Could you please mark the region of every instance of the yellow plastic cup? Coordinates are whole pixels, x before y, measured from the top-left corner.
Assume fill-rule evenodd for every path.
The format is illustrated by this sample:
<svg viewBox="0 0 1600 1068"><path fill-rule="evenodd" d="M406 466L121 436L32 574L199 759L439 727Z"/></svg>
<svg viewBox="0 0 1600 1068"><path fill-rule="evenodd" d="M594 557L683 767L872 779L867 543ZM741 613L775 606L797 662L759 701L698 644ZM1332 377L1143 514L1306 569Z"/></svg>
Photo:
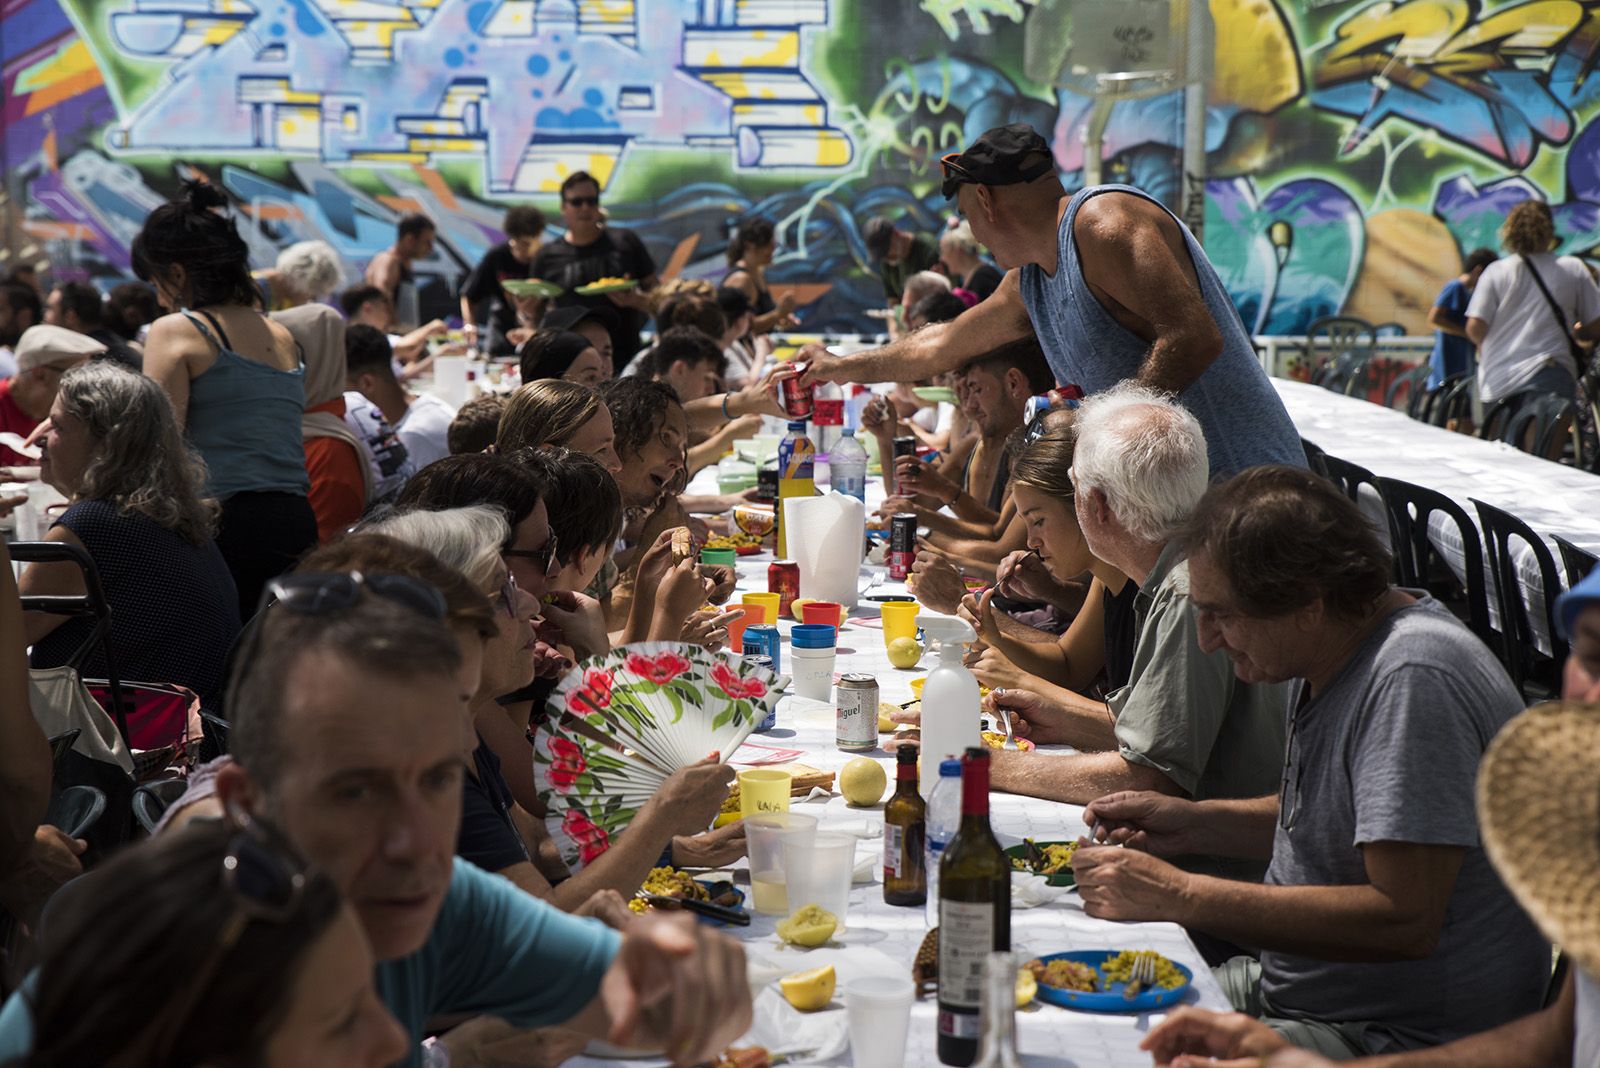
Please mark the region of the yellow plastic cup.
<svg viewBox="0 0 1600 1068"><path fill-rule="evenodd" d="M769 592L749 592L743 594L741 600L743 604L764 606L764 624L776 624L780 618L781 594ZM747 626L756 624L752 621L747 621Z"/></svg>
<svg viewBox="0 0 1600 1068"><path fill-rule="evenodd" d="M897 638L904 637L915 637L917 617L921 606L914 602L887 602L882 605L883 638L886 646Z"/></svg>
<svg viewBox="0 0 1600 1068"><path fill-rule="evenodd" d="M766 813L787 812L789 808L792 777L788 771L758 768L739 772L737 777L740 790L740 805L742 815L746 818Z"/></svg>
<svg viewBox="0 0 1600 1068"><path fill-rule="evenodd" d="M910 680L909 684L914 699L921 700L925 684L927 680L927 676L923 676Z"/></svg>

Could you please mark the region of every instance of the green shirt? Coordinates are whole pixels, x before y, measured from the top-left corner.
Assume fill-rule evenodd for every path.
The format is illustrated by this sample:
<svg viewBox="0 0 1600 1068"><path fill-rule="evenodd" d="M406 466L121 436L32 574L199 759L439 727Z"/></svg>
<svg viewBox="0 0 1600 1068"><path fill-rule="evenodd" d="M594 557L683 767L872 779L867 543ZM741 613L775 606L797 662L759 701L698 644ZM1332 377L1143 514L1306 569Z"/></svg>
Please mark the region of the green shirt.
<svg viewBox="0 0 1600 1068"><path fill-rule="evenodd" d="M879 273L887 301L897 302L901 299L906 281L911 275L931 269L939 260L938 246L936 241L928 235L919 233L912 236L912 244L906 255L899 262L890 264L886 259L879 263Z"/></svg>
<svg viewBox="0 0 1600 1068"><path fill-rule="evenodd" d="M1207 654L1199 648L1197 620L1188 598L1188 565L1169 544L1141 586L1134 602L1136 643L1129 683L1107 696L1120 753L1125 760L1157 769L1194 800L1259 797L1273 793L1280 787L1286 741L1288 683L1250 684L1238 681L1228 656L1220 650ZM1182 866L1214 874L1260 878L1265 864L1207 857Z"/></svg>

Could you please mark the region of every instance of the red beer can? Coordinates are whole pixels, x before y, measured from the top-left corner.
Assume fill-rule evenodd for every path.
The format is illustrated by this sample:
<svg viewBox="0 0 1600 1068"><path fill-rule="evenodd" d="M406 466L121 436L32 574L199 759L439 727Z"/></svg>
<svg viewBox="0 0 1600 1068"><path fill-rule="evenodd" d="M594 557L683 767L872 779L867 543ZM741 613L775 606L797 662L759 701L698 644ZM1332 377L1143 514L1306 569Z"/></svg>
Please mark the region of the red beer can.
<svg viewBox="0 0 1600 1068"><path fill-rule="evenodd" d="M792 603L799 595L800 577L798 564L786 561L776 561L768 566L768 592L780 594L779 614L786 616L790 613Z"/></svg>
<svg viewBox="0 0 1600 1068"><path fill-rule="evenodd" d="M917 516L913 513L899 513L892 517L890 533L889 550L887 558L889 576L892 580L903 581L909 576L917 554Z"/></svg>
<svg viewBox="0 0 1600 1068"><path fill-rule="evenodd" d="M813 410L813 387L809 385L801 386L799 375L781 380L779 386L781 403L789 419L801 419L810 417ZM797 370L803 372L805 368L803 364L796 364Z"/></svg>

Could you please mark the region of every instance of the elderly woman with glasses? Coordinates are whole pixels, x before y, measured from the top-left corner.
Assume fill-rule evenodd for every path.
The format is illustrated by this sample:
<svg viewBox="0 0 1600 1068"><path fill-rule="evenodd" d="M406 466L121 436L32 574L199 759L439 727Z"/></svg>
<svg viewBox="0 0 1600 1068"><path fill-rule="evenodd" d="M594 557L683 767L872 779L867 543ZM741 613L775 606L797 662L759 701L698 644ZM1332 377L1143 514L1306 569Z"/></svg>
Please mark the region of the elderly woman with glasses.
<svg viewBox="0 0 1600 1068"><path fill-rule="evenodd" d="M404 1032L376 994L373 953L358 918L326 875L311 869L263 824L242 830L210 820L128 851L60 893L42 933L39 969L24 995L33 1015L33 1050L16 1063L24 1068L66 1068L91 1064L109 1068L240 1066L259 1068L381 1068L404 1059L408 1043ZM128 981L139 974L161 981Z"/></svg>
<svg viewBox="0 0 1600 1068"><path fill-rule="evenodd" d="M233 578L214 540L218 503L204 496L205 466L184 438L166 394L155 381L102 360L72 369L62 379L42 441L41 476L73 502L48 531L47 539L84 551L93 561L110 613L110 641L122 679L182 685L196 692L207 708L220 709L226 657L239 629L239 608ZM70 663L91 635L92 623L87 619L30 611L24 623L35 669ZM19 583L24 596L82 596L86 592L81 570L71 563L42 563L28 566ZM109 667L103 647L97 643L78 667L85 677L106 677Z"/></svg>

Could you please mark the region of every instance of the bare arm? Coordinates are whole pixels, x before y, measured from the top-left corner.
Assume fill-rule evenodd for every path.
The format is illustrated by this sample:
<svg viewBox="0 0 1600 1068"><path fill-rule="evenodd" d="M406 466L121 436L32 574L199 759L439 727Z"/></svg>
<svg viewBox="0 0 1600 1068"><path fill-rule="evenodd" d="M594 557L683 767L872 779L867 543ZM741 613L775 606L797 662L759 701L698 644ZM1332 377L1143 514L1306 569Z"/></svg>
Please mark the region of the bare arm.
<svg viewBox="0 0 1600 1068"><path fill-rule="evenodd" d="M1436 304L1430 309L1427 322L1441 332L1463 337L1468 337L1464 318L1449 312Z"/></svg>
<svg viewBox="0 0 1600 1068"><path fill-rule="evenodd" d="M1465 850L1457 847L1381 841L1361 848L1370 884L1337 886L1272 886L1190 875L1191 888L1175 900L1174 914L1166 918L1254 947L1333 961L1386 961L1426 959L1437 946L1446 912Z"/></svg>
<svg viewBox="0 0 1600 1068"><path fill-rule="evenodd" d="M923 380L956 369L1005 342L1026 337L1032 328L1021 294L1018 271L1009 272L994 294L949 322L924 327L884 347L842 357L830 355L820 346L808 346L796 357L808 364L803 381L871 382Z"/></svg>
<svg viewBox="0 0 1600 1068"><path fill-rule="evenodd" d="M1576 324L1574 334L1579 340L1590 341L1600 341L1600 317L1585 323Z"/></svg>
<svg viewBox="0 0 1600 1068"><path fill-rule="evenodd" d="M0 736L6 740L0 747L0 875L10 875L33 844L36 828L45 813L51 784L51 757L46 738L31 713L28 686L27 638L11 561L4 539L0 539ZM0 511L10 510L0 504Z"/></svg>
<svg viewBox="0 0 1600 1068"><path fill-rule="evenodd" d="M1470 316L1466 319L1465 334L1475 345L1481 347L1489 329L1490 324L1479 318Z"/></svg>
<svg viewBox="0 0 1600 1068"><path fill-rule="evenodd" d="M1116 752L1091 753L1065 756L997 751L991 754L991 778L994 788L1012 793L1071 804L1085 804L1105 794L1121 790L1149 790L1172 794L1179 793L1178 786L1163 774L1147 766L1129 762Z"/></svg>
<svg viewBox="0 0 1600 1068"><path fill-rule="evenodd" d="M1181 231L1164 208L1130 195L1109 194L1092 198L1080 208L1074 222L1074 235L1084 267L1084 280L1103 306L1124 328L1150 342L1151 349L1135 378L1140 385L1180 394L1204 372L1222 351L1223 337L1200 291Z"/></svg>
<svg viewBox="0 0 1600 1068"><path fill-rule="evenodd" d="M1022 521L1008 500L1006 508L1002 513L1003 530L995 539L951 540L938 545L948 557L959 565L973 569L993 569L1010 553L1026 546L1026 531ZM1009 514L1009 522L1005 517Z"/></svg>
<svg viewBox="0 0 1600 1068"><path fill-rule="evenodd" d="M210 349L194 327L180 316L165 316L151 325L144 357L144 373L161 385L170 398L179 427L185 426L191 379L194 375L190 366L191 357L199 353L210 356Z"/></svg>

